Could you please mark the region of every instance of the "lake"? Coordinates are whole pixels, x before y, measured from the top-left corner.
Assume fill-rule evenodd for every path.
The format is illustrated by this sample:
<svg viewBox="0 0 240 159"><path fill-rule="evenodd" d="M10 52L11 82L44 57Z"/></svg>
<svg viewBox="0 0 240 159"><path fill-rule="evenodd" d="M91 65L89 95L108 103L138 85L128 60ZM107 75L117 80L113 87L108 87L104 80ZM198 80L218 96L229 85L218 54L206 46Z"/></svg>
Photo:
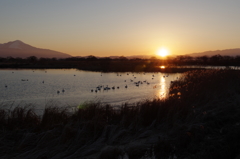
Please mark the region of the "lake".
<svg viewBox="0 0 240 159"><path fill-rule="evenodd" d="M46 105L76 106L85 102L94 101L100 101L104 103L109 103L117 106L125 102L132 103L147 99L158 98L163 98L167 96L170 83L180 77L181 73L166 74L168 73L134 73L130 72L122 73L106 73L85 71L74 69L1 69L0 72L0 106L5 108L6 107L20 105L32 104L39 109L43 109Z"/></svg>

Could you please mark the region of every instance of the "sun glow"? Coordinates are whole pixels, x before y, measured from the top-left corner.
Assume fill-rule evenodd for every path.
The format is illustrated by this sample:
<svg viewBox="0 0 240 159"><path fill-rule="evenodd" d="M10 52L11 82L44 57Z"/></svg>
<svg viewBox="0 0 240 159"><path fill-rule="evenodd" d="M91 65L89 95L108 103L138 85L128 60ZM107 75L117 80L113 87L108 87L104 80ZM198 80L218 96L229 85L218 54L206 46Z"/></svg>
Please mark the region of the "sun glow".
<svg viewBox="0 0 240 159"><path fill-rule="evenodd" d="M163 57L167 57L165 56L169 55L169 51L165 48L161 48L157 51L157 55Z"/></svg>

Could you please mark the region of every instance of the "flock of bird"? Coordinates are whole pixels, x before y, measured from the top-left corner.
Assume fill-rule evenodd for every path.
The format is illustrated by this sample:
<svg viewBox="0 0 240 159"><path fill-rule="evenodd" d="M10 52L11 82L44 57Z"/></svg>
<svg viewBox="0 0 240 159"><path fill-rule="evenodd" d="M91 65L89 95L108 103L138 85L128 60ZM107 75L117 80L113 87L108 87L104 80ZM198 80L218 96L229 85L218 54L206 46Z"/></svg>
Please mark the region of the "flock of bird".
<svg viewBox="0 0 240 159"><path fill-rule="evenodd" d="M24 82L25 81L30 81L27 79L22 79L20 80ZM5 88L8 88L8 86L9 85L5 84ZM65 91L65 89L62 89L62 93L66 92ZM61 93L59 92L61 91L57 90L57 94ZM45 82L43 79L42 83L44 84ZM47 73L47 71L44 72ZM74 76L76 76L75 73ZM14 73L13 71L12 73ZM33 70L33 72L34 72L34 71Z"/></svg>
<svg viewBox="0 0 240 159"><path fill-rule="evenodd" d="M112 90L116 89L119 89L120 87L119 86L115 87L115 86L110 87L107 85L108 86L100 85L96 87L95 92L97 92L103 90L109 90L114 89ZM92 92L95 90L91 89L91 93ZM124 87L127 88L127 85Z"/></svg>
<svg viewBox="0 0 240 159"><path fill-rule="evenodd" d="M111 86L111 87L107 85L106 86L102 85L98 85L95 89L91 89L91 92L97 92L95 93L102 91L106 91L111 90L120 89L120 86ZM138 87L143 84L151 85L150 84L150 82L146 81L148 80L140 81L135 81L132 79L130 79L130 82L134 84L137 88ZM60 94L61 92L64 93L65 91L65 89L62 89L62 91L57 90L57 94ZM128 87L128 86L126 83L124 87L126 90ZM28 81L28 79L21 79L21 81ZM152 81L153 80L155 76L153 73L152 77ZM135 79L137 78L134 74L131 76L134 76L133 78ZM164 75L163 78L168 77L168 75ZM117 76L122 76L122 75L117 73ZM5 88L9 87L6 84L5 83ZM43 79L42 83L44 84L45 81ZM127 82L127 80L124 80L124 82ZM128 72L127 75L130 75ZM76 76L75 74L72 76ZM47 73L47 71L44 72ZM143 73L144 75L146 74L144 73ZM102 77L102 72L101 75ZM13 71L12 73L14 73Z"/></svg>
<svg viewBox="0 0 240 159"><path fill-rule="evenodd" d="M111 87L107 85L97 85L99 86L95 87L95 89L91 89L91 92L97 92L95 93L102 91L106 91L111 90L120 89L120 86L111 86ZM132 79L130 79L131 84L132 83L137 87L138 87L143 84L146 83L144 84L150 85L150 82L146 81L148 80L140 81L135 81ZM128 87L127 83L124 87L126 90ZM155 76L153 73L152 77L152 81L155 77ZM134 74L131 76L134 76L133 78L135 79L137 78ZM168 77L168 75L164 75L163 78ZM117 76L122 76L122 75L117 73ZM124 80L124 82L127 82L127 80ZM129 73L126 74L129 75ZM144 73L143 73L144 75L146 74ZM102 72L101 75L102 77Z"/></svg>

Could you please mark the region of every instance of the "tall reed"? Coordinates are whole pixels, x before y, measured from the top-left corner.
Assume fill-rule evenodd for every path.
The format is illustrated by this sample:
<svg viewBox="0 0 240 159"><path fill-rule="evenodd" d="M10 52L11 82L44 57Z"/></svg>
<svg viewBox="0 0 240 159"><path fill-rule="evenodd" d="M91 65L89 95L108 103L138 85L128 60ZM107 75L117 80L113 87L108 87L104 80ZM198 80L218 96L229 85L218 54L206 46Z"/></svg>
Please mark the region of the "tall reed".
<svg viewBox="0 0 240 159"><path fill-rule="evenodd" d="M112 152L110 156L114 156L114 151L119 155L126 153L133 154L134 149L138 147L143 151L151 149L151 154L157 158L168 158L175 155L179 158L195 158L196 154L199 158L237 157L240 145L240 140L239 136L240 130L240 75L238 71L228 70L199 70L187 72L177 81L173 82L170 87L169 97L165 99L157 99L147 100L135 103L124 103L117 109L113 106L99 102L93 102L85 103L76 108L75 112L70 112L68 107L63 108L57 107L46 107L41 117L34 113L33 109L25 107L17 107L12 110L0 109L0 129L8 132L14 130L22 130L33 133L48 134L53 131L55 135L50 135L49 143L68 144L68 150L77 154L77 150L83 150L78 154L87 155L87 150L83 148L91 149L91 146L97 143L101 145L109 144L107 148L103 148L100 157L107 156L108 152ZM151 137L148 133L159 137L150 145L145 143L137 146L127 146L127 140L134 142L142 139L142 136ZM40 135L37 139L35 144L44 146ZM117 143L123 147L115 147ZM60 151L62 147L55 147ZM101 151L94 150L95 154ZM3 135L5 131L0 131ZM46 145L49 149L54 149ZM52 157L55 155L48 153ZM28 148L26 152L31 150Z"/></svg>

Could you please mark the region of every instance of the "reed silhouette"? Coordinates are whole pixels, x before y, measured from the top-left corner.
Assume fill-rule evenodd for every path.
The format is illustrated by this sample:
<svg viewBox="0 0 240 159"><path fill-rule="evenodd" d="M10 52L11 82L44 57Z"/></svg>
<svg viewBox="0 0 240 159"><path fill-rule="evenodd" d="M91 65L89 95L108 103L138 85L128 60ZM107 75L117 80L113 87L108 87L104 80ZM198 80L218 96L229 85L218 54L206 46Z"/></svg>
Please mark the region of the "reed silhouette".
<svg viewBox="0 0 240 159"><path fill-rule="evenodd" d="M69 158L116 158L120 157L131 158L160 158L235 158L239 155L240 139L239 135L240 131L240 75L238 71L232 70L199 70L187 72L177 81L173 81L170 88L169 97L165 99L151 99L134 103L124 103L118 107L98 102L89 102L80 105L74 109L67 107L46 107L42 115L37 115L33 109L17 107L12 110L0 110L1 139L0 140L0 154L1 158Z"/></svg>

